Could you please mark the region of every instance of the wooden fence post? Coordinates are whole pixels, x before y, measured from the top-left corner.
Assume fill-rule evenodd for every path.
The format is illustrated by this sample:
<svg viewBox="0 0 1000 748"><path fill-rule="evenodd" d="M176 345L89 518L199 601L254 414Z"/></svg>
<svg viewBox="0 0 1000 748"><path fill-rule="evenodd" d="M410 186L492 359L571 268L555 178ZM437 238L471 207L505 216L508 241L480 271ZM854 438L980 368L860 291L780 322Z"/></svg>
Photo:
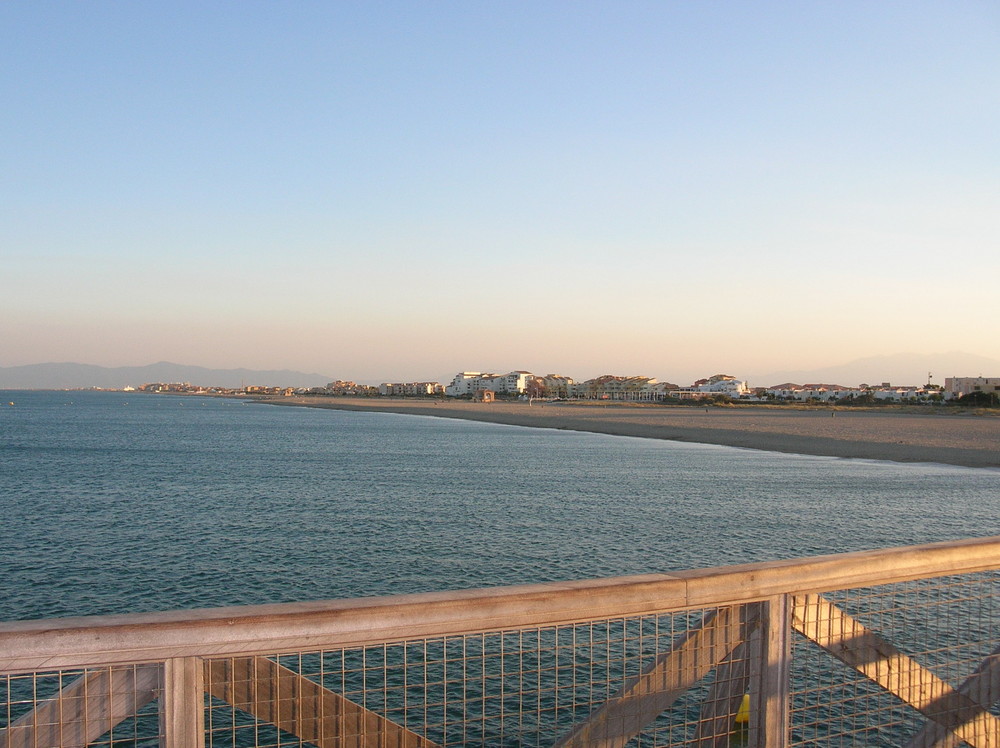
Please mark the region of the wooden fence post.
<svg viewBox="0 0 1000 748"><path fill-rule="evenodd" d="M790 601L788 595L782 594L763 601L760 636L756 638L758 651L751 658L749 745L753 748L786 748L789 740L789 699L790 621Z"/></svg>
<svg viewBox="0 0 1000 748"><path fill-rule="evenodd" d="M178 657L164 661L160 705L161 748L205 748L205 694L204 661L198 657Z"/></svg>

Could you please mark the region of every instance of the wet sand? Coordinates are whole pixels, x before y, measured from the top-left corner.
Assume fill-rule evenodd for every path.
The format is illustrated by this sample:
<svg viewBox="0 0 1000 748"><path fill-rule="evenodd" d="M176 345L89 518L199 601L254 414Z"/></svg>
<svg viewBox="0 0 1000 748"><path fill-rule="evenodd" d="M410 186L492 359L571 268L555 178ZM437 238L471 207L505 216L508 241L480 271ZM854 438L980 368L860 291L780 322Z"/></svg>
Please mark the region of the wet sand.
<svg viewBox="0 0 1000 748"><path fill-rule="evenodd" d="M1000 468L1000 417L990 414L979 415L945 408L916 412L902 410L759 407L750 406L730 407L647 406L603 404L500 402L488 404L459 401L439 401L380 398L307 397L267 399L272 404L444 417L504 424L723 445L780 452L906 462L932 462L972 467Z"/></svg>

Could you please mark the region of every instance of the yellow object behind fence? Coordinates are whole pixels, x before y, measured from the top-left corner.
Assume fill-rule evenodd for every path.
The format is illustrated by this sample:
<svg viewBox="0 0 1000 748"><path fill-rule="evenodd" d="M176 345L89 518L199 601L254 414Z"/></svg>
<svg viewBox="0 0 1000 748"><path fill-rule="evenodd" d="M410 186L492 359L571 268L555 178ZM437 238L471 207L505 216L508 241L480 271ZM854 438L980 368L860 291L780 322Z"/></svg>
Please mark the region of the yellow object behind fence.
<svg viewBox="0 0 1000 748"><path fill-rule="evenodd" d="M745 694L738 710L735 719L735 724L746 724L749 722L750 710L750 699L749 694Z"/></svg>

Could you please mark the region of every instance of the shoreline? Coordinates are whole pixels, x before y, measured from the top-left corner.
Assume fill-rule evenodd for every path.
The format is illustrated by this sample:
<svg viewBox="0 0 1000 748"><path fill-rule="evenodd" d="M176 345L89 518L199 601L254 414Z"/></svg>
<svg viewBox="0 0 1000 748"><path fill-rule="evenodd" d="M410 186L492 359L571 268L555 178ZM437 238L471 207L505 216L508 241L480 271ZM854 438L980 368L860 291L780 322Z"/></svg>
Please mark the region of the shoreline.
<svg viewBox="0 0 1000 748"><path fill-rule="evenodd" d="M1000 468L1000 418L959 414L953 415L826 408L797 410L747 406L740 408L610 404L498 402L488 404L465 401L448 401L310 396L260 399L263 404L368 412L419 415L540 428L548 428L614 435L719 445L776 452L844 458L933 463L979 468Z"/></svg>

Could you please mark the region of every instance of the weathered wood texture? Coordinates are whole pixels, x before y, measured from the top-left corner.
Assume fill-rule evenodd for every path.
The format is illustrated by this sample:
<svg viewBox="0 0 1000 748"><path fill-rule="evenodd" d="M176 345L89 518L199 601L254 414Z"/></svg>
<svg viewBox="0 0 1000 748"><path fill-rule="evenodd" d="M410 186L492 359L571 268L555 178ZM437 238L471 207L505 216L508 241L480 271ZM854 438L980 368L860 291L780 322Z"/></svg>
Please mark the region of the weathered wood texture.
<svg viewBox="0 0 1000 748"><path fill-rule="evenodd" d="M157 665L141 665L133 667L118 667L105 669L81 676L60 690L56 696L41 703L33 710L0 730L0 748L38 748L42 746L58 746L62 748L81 748L96 740L122 721L136 714L141 708L155 699L160 686L161 668Z"/></svg>
<svg viewBox="0 0 1000 748"><path fill-rule="evenodd" d="M989 654L960 686L959 693L967 696L982 706L993 706L1000 698L1000 646ZM958 748L962 742L960 738L934 721L928 721L907 745L906 748Z"/></svg>
<svg viewBox="0 0 1000 748"><path fill-rule="evenodd" d="M728 606L707 614L701 624L685 633L639 675L626 683L622 690L606 702L555 744L557 748L622 748L687 691L721 663L732 656L735 649L746 640L760 619L755 605L750 612L742 606Z"/></svg>
<svg viewBox="0 0 1000 748"><path fill-rule="evenodd" d="M750 698L752 705L749 723L749 744L754 748L783 748L788 744L789 730L789 665L790 651L789 628L789 599L786 594L772 598L760 606L761 616L760 636L754 642L757 646L750 656L751 678Z"/></svg>
<svg viewBox="0 0 1000 748"><path fill-rule="evenodd" d="M725 606L763 600L777 595L817 592L1000 568L1000 537L996 537L822 557L633 577L403 596L84 618L0 623L0 673L34 672L68 667L162 661L177 657L242 656L372 644L416 638L474 633L520 627L550 625L688 609Z"/></svg>
<svg viewBox="0 0 1000 748"><path fill-rule="evenodd" d="M807 595L794 597L792 625L796 630L924 715L974 748L997 748L1000 744L1000 721L986 710L989 705L978 702L973 696L975 688L965 692L957 691L930 671L878 635L819 595Z"/></svg>
<svg viewBox="0 0 1000 748"><path fill-rule="evenodd" d="M759 652L760 629L756 626L750 634L749 638L738 645L733 651L717 668L716 674L702 707L695 733L693 745L697 748L729 748L737 714L745 695L749 691L751 671L749 657L755 652Z"/></svg>
<svg viewBox="0 0 1000 748"><path fill-rule="evenodd" d="M196 657L168 659L164 664L160 700L160 722L162 738L161 748L202 748L205 744L205 695L204 660Z"/></svg>
<svg viewBox="0 0 1000 748"><path fill-rule="evenodd" d="M214 697L321 748L438 748L435 743L355 703L284 666L264 657L249 657L210 661L205 664L207 689Z"/></svg>

